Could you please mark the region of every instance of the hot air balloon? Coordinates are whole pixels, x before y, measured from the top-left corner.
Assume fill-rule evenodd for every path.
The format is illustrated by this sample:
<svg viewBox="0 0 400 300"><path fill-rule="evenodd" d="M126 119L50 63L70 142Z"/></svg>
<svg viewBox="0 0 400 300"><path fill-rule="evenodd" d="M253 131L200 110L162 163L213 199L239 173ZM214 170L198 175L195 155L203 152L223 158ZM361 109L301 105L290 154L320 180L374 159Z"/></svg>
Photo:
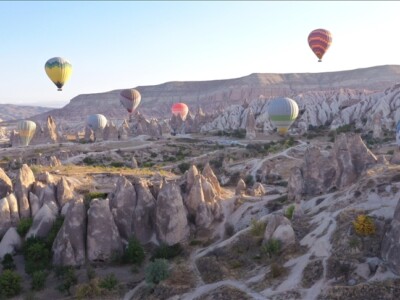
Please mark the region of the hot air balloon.
<svg viewBox="0 0 400 300"><path fill-rule="evenodd" d="M129 113L131 113L137 108L141 101L141 96L139 92L135 89L125 89L123 90L122 90L119 96L120 100L120 103L126 108Z"/></svg>
<svg viewBox="0 0 400 300"><path fill-rule="evenodd" d="M299 110L297 103L293 100L289 98L276 98L271 100L268 106L268 112L270 119L272 123L277 129L278 133L282 135L286 134L290 126L294 122L298 115Z"/></svg>
<svg viewBox="0 0 400 300"><path fill-rule="evenodd" d="M48 60L45 65L45 69L46 73L53 83L58 87L58 91L62 91L62 88L64 84L68 81L71 75L72 71L72 66L66 59L59 57L55 57Z"/></svg>
<svg viewBox="0 0 400 300"><path fill-rule="evenodd" d="M180 115L183 121L184 120L185 120L187 116L189 110L187 105L184 103L174 103L171 108L172 114L176 116Z"/></svg>
<svg viewBox="0 0 400 300"><path fill-rule="evenodd" d="M316 29L311 32L308 37L308 43L310 47L314 53L318 58L318 62L321 62L324 55L329 48L331 44L332 40L331 34L328 30L322 29Z"/></svg>
<svg viewBox="0 0 400 300"><path fill-rule="evenodd" d="M89 115L87 118L87 125L94 131L100 130L104 129L107 124L107 120L105 116L101 114L92 114L94 115Z"/></svg>
<svg viewBox="0 0 400 300"><path fill-rule="evenodd" d="M32 121L27 120L23 120L19 122L17 126L17 130L19 134L21 142L23 146L28 146L35 133L36 129L36 123Z"/></svg>

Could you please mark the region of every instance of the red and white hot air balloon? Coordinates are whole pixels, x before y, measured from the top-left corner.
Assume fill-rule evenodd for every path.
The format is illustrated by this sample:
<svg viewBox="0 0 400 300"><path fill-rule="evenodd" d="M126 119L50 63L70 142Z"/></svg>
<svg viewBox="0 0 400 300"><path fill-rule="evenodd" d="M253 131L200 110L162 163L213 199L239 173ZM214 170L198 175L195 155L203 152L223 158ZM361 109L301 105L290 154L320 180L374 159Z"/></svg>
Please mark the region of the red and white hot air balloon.
<svg viewBox="0 0 400 300"><path fill-rule="evenodd" d="M184 120L185 120L189 111L188 106L184 103L174 103L171 108L172 114L176 116L180 115L183 121Z"/></svg>

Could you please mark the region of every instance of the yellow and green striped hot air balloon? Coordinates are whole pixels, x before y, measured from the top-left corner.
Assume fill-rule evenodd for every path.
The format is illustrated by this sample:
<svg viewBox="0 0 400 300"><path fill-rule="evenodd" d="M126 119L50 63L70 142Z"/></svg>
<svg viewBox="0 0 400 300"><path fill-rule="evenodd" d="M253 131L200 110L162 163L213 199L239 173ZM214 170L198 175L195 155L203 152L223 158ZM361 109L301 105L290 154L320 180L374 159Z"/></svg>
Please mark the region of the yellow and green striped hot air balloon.
<svg viewBox="0 0 400 300"><path fill-rule="evenodd" d="M27 120L23 120L19 122L18 121L17 129L21 142L23 146L28 146L35 133L36 129L36 123L32 121Z"/></svg>
<svg viewBox="0 0 400 300"><path fill-rule="evenodd" d="M268 108L268 113L272 124L276 127L279 134L285 135L290 127L297 117L299 111L297 103L293 100L289 98L275 98L269 103Z"/></svg>
<svg viewBox="0 0 400 300"><path fill-rule="evenodd" d="M72 71L72 66L66 59L59 57L55 57L48 60L45 65L45 69L46 73L53 83L58 87L58 91L62 91L62 88L64 84L68 81L71 75Z"/></svg>

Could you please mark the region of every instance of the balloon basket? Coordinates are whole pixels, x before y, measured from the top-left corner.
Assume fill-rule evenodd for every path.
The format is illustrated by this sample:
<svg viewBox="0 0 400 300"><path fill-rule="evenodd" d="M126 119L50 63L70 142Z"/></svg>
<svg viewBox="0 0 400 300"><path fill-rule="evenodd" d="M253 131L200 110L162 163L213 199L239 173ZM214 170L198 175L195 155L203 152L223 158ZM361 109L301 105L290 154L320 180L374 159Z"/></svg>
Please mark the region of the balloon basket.
<svg viewBox="0 0 400 300"><path fill-rule="evenodd" d="M62 88L58 88L57 91L62 91Z"/></svg>
<svg viewBox="0 0 400 300"><path fill-rule="evenodd" d="M318 62L322 62L321 58L320 60L319 58Z"/></svg>

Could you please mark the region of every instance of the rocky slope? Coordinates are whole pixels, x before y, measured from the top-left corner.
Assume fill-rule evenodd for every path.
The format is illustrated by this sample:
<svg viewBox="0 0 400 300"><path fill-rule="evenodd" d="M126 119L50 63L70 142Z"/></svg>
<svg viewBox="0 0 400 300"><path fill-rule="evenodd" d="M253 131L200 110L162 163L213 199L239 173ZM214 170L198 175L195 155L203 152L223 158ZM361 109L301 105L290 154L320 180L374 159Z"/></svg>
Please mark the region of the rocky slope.
<svg viewBox="0 0 400 300"><path fill-rule="evenodd" d="M52 108L50 108L35 106L14 105L12 104L0 104L0 122L7 121L23 119L29 118L32 116L46 112L52 110Z"/></svg>
<svg viewBox="0 0 400 300"><path fill-rule="evenodd" d="M219 108L225 108L232 104L240 104L246 99L253 100L262 95L267 98L278 96L293 96L312 91L329 91L341 89L350 89L364 91L380 91L400 81L400 66L394 65L388 65L368 68L337 72L317 73L269 74L256 73L239 78L223 80L183 82L168 82L163 84L151 86L141 86L137 87L143 97L139 108L140 112L148 116L169 118L171 105L175 102L186 102L192 111L201 106L205 112L212 112ZM69 104L60 109L53 110L49 113L57 119L82 120L89 114L98 113L104 114L109 119L120 119L128 117L127 111L119 104L118 95L121 90L115 90L110 92L80 95L72 99ZM48 116L43 114L37 118L43 118Z"/></svg>

